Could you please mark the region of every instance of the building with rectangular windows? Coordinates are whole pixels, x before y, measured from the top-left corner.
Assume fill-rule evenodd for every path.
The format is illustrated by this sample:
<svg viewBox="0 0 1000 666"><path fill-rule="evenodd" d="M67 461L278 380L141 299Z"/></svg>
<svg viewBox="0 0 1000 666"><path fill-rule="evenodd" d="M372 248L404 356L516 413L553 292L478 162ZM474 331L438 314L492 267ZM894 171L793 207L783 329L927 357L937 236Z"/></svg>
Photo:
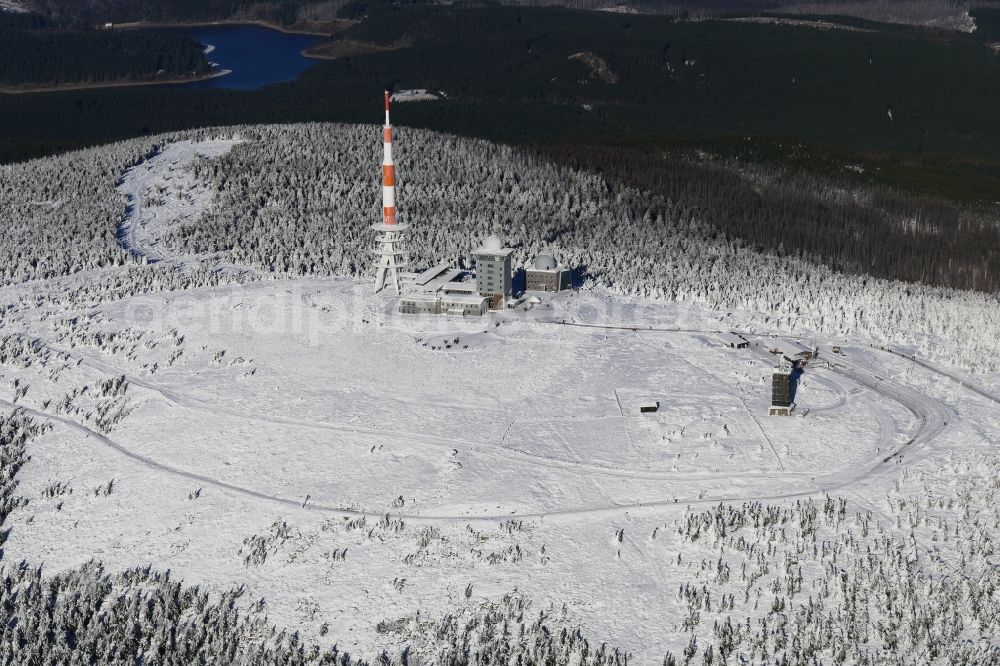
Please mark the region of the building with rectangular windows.
<svg viewBox="0 0 1000 666"><path fill-rule="evenodd" d="M474 294L450 293L443 293L440 297L440 306L443 313L451 315L466 316L482 316L486 314L489 302L488 298Z"/></svg>
<svg viewBox="0 0 1000 666"><path fill-rule="evenodd" d="M489 298L479 295L476 283L458 281L463 275L462 271L451 268L445 263L417 273L400 272L400 281L405 291L399 300L398 311L403 314L443 314L467 316L482 316L488 311Z"/></svg>
<svg viewBox="0 0 1000 666"><path fill-rule="evenodd" d="M451 267L445 263L437 265L420 272L399 272L399 279L403 292L399 300L398 312L408 314L445 314L467 316L481 316L492 310L496 311L518 308L528 297L515 298L513 291L513 272L512 263L515 249L506 247L497 236L491 235L471 253L475 264L475 280L467 279L468 273ZM572 288L572 270L559 265L551 255L540 255L526 274L526 291L558 292ZM536 297L531 305L541 302Z"/></svg>
<svg viewBox="0 0 1000 666"><path fill-rule="evenodd" d="M536 260L532 266L526 269L525 287L527 291L558 292L572 288L572 274L570 269L559 265L551 255L541 254Z"/></svg>
<svg viewBox="0 0 1000 666"><path fill-rule="evenodd" d="M399 312L403 314L441 314L441 305L439 297L435 294L417 293L415 294L405 294L400 298L399 305Z"/></svg>
<svg viewBox="0 0 1000 666"><path fill-rule="evenodd" d="M476 285L479 295L488 298L490 310L503 310L511 298L513 290L512 281L512 256L515 251L511 248L504 248L501 240L496 235L492 235L486 239L481 247L472 252L476 265Z"/></svg>

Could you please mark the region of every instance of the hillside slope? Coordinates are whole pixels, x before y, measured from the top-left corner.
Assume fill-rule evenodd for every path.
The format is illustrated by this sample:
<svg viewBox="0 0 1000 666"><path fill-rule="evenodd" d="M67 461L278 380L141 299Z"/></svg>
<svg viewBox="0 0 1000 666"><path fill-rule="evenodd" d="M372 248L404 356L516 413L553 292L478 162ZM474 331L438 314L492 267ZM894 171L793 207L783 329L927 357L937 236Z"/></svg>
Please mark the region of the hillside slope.
<svg viewBox="0 0 1000 666"><path fill-rule="evenodd" d="M471 318L400 316L388 296L371 294L371 222L378 218L378 127L316 124L210 129L123 143L0 169L3 207L23 221L0 234L0 459L3 559L24 564L3 571L1 658L89 662L122 660L313 664L348 663L343 650L382 664L552 663L556 666L723 662L992 663L1000 656L1000 571L992 564L998 516L996 355L997 299L838 274L809 261L760 254L700 223L694 209L505 147L424 131L399 131L400 215L413 226L407 245L414 263L467 262L469 250L491 232L514 243L518 266L545 250L574 265L583 286L532 308ZM766 418L773 346L819 351L799 387L797 416ZM717 331L741 330L751 342L746 350L720 345ZM919 360L868 346L913 344ZM931 357L982 371L939 366Z"/></svg>
<svg viewBox="0 0 1000 666"><path fill-rule="evenodd" d="M378 663L550 663L558 666L745 662L992 663L1000 656L1000 573L992 562L998 517L997 301L991 296L840 275L810 261L761 254L699 222L695 209L506 147L415 129L398 133L400 214L413 226L407 244L414 263L467 262L470 249L491 232L513 243L518 266L545 250L574 266L583 287L530 309L466 318L404 316L371 290L371 221L378 219L378 126L313 125L218 128L143 139L0 168L0 205L23 222L0 231L0 513L4 568L0 660L216 660L231 663L346 664L345 650ZM799 387L797 416L765 418L774 345L820 351ZM741 330L752 341L746 350L720 345L719 330ZM919 360L869 346L912 347Z"/></svg>
<svg viewBox="0 0 1000 666"><path fill-rule="evenodd" d="M446 259L467 266L474 239L496 232L517 246L517 263L526 264L541 251L553 251L578 270L581 278L625 294L759 312L788 331L806 330L908 344L935 358L984 370L996 367L1000 324L996 297L977 293L925 287L838 273L806 259L763 255L700 221L697 209L631 188L613 186L599 176L561 167L518 150L419 130L401 130L398 142L401 214L415 226L409 240L410 255L417 265ZM114 146L4 167L0 201L13 217L32 222L9 228L0 247L6 283L45 278L128 263L116 237L116 223L125 207L114 187L116 176L166 142L184 138L239 137L244 141L219 161L195 163L195 174L210 180L221 201L205 218L194 218L168 232L163 241L180 253L219 253L227 262L298 275L360 275L369 271L369 223L377 217L377 184L370 165L378 163L377 128L367 126L305 125L207 130L125 142ZM190 274L175 275L161 265L158 280L192 280ZM134 279L150 281L150 273L140 272ZM209 272L204 279L230 279Z"/></svg>

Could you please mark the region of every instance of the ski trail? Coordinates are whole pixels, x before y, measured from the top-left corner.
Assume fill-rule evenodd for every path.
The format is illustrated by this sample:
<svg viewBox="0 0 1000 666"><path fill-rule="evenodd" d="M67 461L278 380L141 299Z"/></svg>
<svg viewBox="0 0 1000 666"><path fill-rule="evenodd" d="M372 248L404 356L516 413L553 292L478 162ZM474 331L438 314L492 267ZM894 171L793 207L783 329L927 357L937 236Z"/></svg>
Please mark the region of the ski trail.
<svg viewBox="0 0 1000 666"><path fill-rule="evenodd" d="M550 517L571 516L585 516L615 513L622 511L682 505L700 505L755 500L773 500L812 496L821 491L816 487L779 494L704 496L647 502L626 503L548 511L523 513L514 511L504 513L478 514L473 512L453 514L416 514L386 511L363 511L309 502L304 504L301 499L284 497L249 488L172 466L135 452L103 434L69 418L44 412L39 410L0 399L0 407L23 412L43 421L55 421L84 435L130 460L150 469L187 479L231 493L286 506L299 511L329 513L352 517L382 518L387 515L414 522L448 522L478 520L497 521L513 517L543 520Z"/></svg>
<svg viewBox="0 0 1000 666"><path fill-rule="evenodd" d="M118 239L123 248L151 264L180 258L161 244L162 235L173 225L202 215L212 201L212 192L205 184L195 182L184 169L198 158L213 158L225 155L241 140L214 140L200 142L182 141L169 144L158 153L141 163L126 170L119 181L118 190L126 198L126 213L118 229Z"/></svg>

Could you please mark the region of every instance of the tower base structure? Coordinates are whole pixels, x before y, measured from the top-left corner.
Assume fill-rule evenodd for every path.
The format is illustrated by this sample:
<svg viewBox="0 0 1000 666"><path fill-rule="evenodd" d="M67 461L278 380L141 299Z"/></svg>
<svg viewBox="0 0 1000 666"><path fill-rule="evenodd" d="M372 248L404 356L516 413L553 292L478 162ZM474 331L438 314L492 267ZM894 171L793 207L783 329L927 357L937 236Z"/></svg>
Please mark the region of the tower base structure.
<svg viewBox="0 0 1000 666"><path fill-rule="evenodd" d="M400 223L394 224L379 223L370 227L379 234L376 239L378 245L374 251L377 257L375 288L376 294L384 288L391 285L398 296L401 292L400 277L400 271L406 268L407 264L405 254L400 247L403 235L408 225Z"/></svg>

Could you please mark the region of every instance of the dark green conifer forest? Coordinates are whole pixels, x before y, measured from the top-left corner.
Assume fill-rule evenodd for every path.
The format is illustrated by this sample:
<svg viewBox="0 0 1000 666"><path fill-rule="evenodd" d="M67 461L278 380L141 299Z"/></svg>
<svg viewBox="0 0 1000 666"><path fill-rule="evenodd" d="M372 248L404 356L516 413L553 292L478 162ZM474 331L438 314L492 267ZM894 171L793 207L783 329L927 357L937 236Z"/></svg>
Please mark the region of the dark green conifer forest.
<svg viewBox="0 0 1000 666"><path fill-rule="evenodd" d="M50 86L150 80L202 76L212 70L202 52L203 47L195 41L173 32L157 30L139 32L71 29L38 15L0 13L0 87L15 89L36 86Z"/></svg>
<svg viewBox="0 0 1000 666"><path fill-rule="evenodd" d="M295 81L250 92L153 87L0 96L0 161L15 161L134 136L205 126L310 121L375 122L382 87L444 90L442 100L399 107L396 123L523 146L582 169L601 171L611 183L635 185L692 206L720 232L767 250L814 259L851 273L984 291L1000 290L996 219L1000 166L1000 56L989 46L996 12L974 10L984 29L974 34L826 17L841 28L822 29L718 20L684 21L670 17L489 5L363 3L363 19L332 40L372 45L371 51L319 63ZM235 5L207 3L202 10L226 14Z"/></svg>

